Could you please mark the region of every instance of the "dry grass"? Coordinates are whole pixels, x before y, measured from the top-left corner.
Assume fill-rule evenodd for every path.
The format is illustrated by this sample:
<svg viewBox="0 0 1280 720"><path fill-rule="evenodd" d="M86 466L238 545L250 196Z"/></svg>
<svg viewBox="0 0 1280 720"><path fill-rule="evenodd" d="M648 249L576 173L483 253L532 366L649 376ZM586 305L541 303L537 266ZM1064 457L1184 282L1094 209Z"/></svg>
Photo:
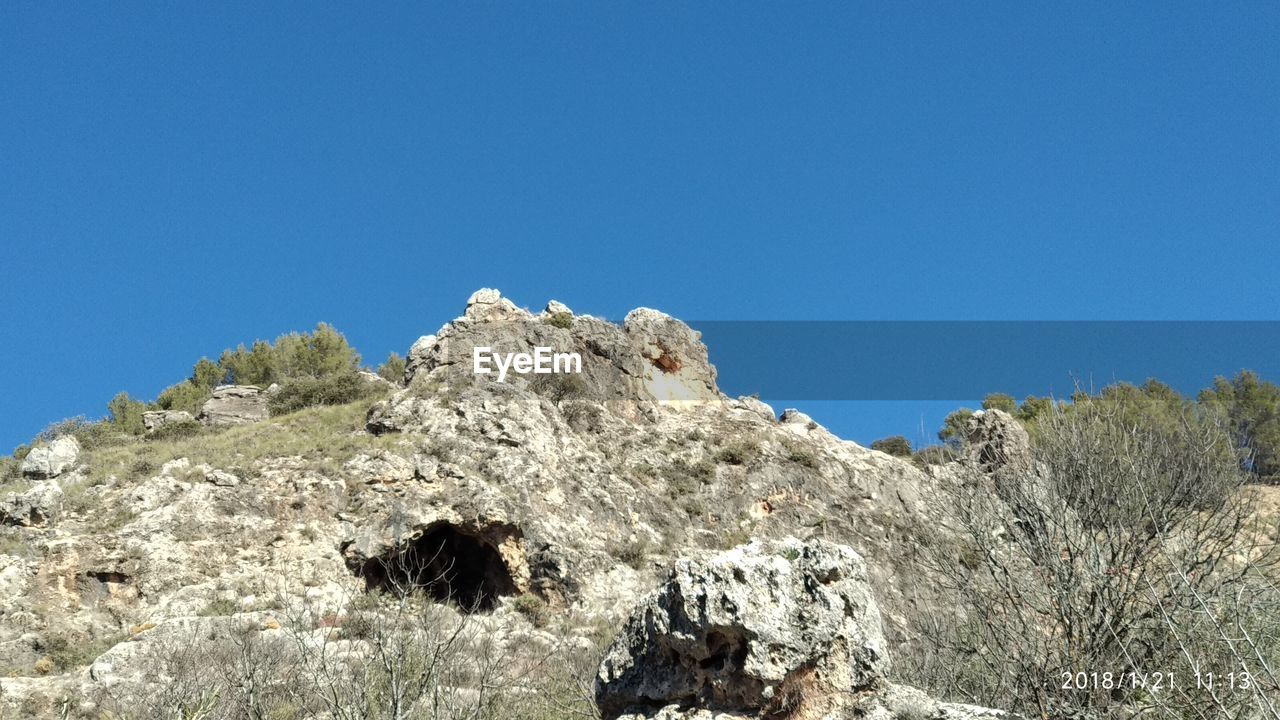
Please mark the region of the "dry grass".
<svg viewBox="0 0 1280 720"><path fill-rule="evenodd" d="M252 425L224 428L209 428L194 436L160 440L139 439L129 443L90 451L87 455L88 475L79 486L65 488L69 497L114 477L118 483L128 484L149 477L168 461L187 457L193 464L206 463L217 468L249 467L256 461L268 458L298 456L315 463L317 469L332 471L356 454L388 449L401 441L397 436L374 436L364 432L364 423L371 401L363 400L344 405L309 408Z"/></svg>

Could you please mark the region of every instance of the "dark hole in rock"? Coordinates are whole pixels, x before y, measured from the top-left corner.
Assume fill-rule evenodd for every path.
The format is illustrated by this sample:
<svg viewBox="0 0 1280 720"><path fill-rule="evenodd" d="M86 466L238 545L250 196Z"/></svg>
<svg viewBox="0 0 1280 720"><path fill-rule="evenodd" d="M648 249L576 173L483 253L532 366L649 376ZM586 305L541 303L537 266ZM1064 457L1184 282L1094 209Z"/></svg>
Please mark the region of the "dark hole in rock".
<svg viewBox="0 0 1280 720"><path fill-rule="evenodd" d="M747 646L740 637L730 636L718 631L711 631L707 637L708 656L699 662L699 667L703 670L713 674L725 672L734 672L742 668L745 662L747 653Z"/></svg>
<svg viewBox="0 0 1280 720"><path fill-rule="evenodd" d="M85 574L100 583L107 584L107 583L124 584L130 582L131 578L125 573L110 571L91 571Z"/></svg>
<svg viewBox="0 0 1280 720"><path fill-rule="evenodd" d="M358 572L365 581L367 590L379 590L398 595L413 592L424 592L437 601L455 603L463 612L492 611L499 597L517 594L517 588L509 570L495 544L482 535L444 522L431 526L419 537L397 551L367 560Z"/></svg>
<svg viewBox="0 0 1280 720"><path fill-rule="evenodd" d="M110 598L121 598L136 597L136 591L131 585L133 580L128 574L114 571L87 571L79 578L78 583L82 596L87 599L95 601Z"/></svg>

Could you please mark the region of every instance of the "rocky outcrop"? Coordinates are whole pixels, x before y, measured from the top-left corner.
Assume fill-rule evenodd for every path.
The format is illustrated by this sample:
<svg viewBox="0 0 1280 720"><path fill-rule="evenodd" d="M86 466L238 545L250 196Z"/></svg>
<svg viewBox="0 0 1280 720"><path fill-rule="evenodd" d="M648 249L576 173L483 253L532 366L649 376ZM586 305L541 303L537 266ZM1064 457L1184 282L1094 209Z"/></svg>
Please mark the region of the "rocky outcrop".
<svg viewBox="0 0 1280 720"><path fill-rule="evenodd" d="M593 654L601 628L616 629L634 604L658 586L677 557L692 557L680 585L695 593L703 567L720 567L716 591L742 608L712 608L718 626L668 644L684 653L686 676L666 671L668 687L702 688L718 651L756 634L779 642L747 652L754 659L736 689L704 694L745 718L797 683L796 664L809 660L826 675L879 686L887 658L867 654L880 637L893 650L910 641L915 618L937 619L928 577L912 554L925 530L946 527L945 507L935 499L944 480L901 460L840 440L798 410L778 414L756 398L725 399L697 334L674 318L643 309L618 325L550 303L544 313L530 314L494 292L480 292L462 315L415 343L407 358L406 381L388 400L298 411L283 421L209 432L171 442L137 439L82 458L94 482L80 483L54 528L0 527L0 540L30 555L9 575L15 590L0 598L0 665L30 676L0 686L0 717L58 717L19 710L35 694L94 696L105 681L84 672L89 659L39 676L44 637L87 645L134 634L108 653L120 684L134 683L127 654L149 636L131 629L150 624L204 631L184 620L212 612L272 611L282 621L313 600L333 622L370 591L424 583L427 602L477 610L466 617L519 648L530 632ZM471 373L471 348L477 344L508 352L543 345L582 354L583 373L569 380L527 375L501 382ZM220 387L201 421L253 422L266 417L265 390ZM737 550L750 569L742 574L790 598L784 607L736 582L732 564L714 565L712 556L749 538L761 539L756 551ZM773 540L814 532L854 549L866 562L847 558L845 550ZM861 625L812 604L847 602L867 621ZM653 611L683 614L696 629L701 609L671 601ZM820 582L824 562L865 580ZM870 693L882 703L911 691L889 686ZM615 682L639 684L617 656ZM651 670L663 660L637 649L631 656ZM869 620L872 587L884 627ZM611 707L622 713L626 691L618 684ZM534 627L518 607L548 624ZM740 651L723 652L726 669Z"/></svg>
<svg viewBox="0 0 1280 720"><path fill-rule="evenodd" d="M159 410L161 411L147 411L143 413L143 420L145 431L148 433L154 432L164 426L169 425L194 422L194 418L189 412L183 411Z"/></svg>
<svg viewBox="0 0 1280 720"><path fill-rule="evenodd" d="M495 375L473 374L473 350L479 346L497 354L526 352L545 346L559 353L577 353L581 360L581 372L570 375L507 375L506 385L531 389L559 404L576 401L607 405L617 413L633 418L651 411L653 403L675 408L726 401L715 385L716 374L698 334L683 323L660 312L643 308L630 312L621 326L590 316L574 316L566 305L552 301L539 316L520 308L494 290L482 289L473 294L463 315L414 343L406 358L405 388L370 414L370 429L376 432L401 431L421 425L422 408L417 407L426 389L447 386L451 392L464 394L468 388L501 383Z"/></svg>
<svg viewBox="0 0 1280 720"><path fill-rule="evenodd" d="M803 718L899 718L909 708L917 718L1011 717L995 710L935 702L918 690L893 685L886 678L890 665L878 607L861 557L849 547L818 540L805 543L789 538L774 542L754 542L705 560L679 560L660 589L634 611L602 662L596 684L596 702L605 720L673 720L792 717Z"/></svg>
<svg viewBox="0 0 1280 720"><path fill-rule="evenodd" d="M1024 427L1008 413L997 409L976 411L965 423L965 457L969 464L985 473L1026 471L1032 467L1032 460L1029 436Z"/></svg>
<svg viewBox="0 0 1280 720"><path fill-rule="evenodd" d="M0 504L0 524L24 526L30 527L47 525L56 520L62 505L64 494L57 481L49 480L36 483L24 492L18 493L10 493Z"/></svg>
<svg viewBox="0 0 1280 720"><path fill-rule="evenodd" d="M62 436L45 445L40 445L30 450L21 465L21 471L24 476L36 478L51 478L59 476L74 466L80 454L80 445L74 436Z"/></svg>
<svg viewBox="0 0 1280 720"><path fill-rule="evenodd" d="M226 385L215 388L210 398L202 406L198 419L201 423L211 426L242 425L255 423L267 419L269 413L266 395L257 386Z"/></svg>

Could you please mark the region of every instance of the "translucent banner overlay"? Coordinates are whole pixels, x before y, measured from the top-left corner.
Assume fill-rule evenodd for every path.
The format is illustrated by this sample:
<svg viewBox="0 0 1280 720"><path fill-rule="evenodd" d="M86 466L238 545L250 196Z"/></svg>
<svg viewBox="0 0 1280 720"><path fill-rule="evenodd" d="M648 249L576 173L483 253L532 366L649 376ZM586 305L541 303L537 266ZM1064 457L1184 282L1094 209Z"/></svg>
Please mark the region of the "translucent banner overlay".
<svg viewBox="0 0 1280 720"><path fill-rule="evenodd" d="M1280 381L1280 321L699 321L688 323L701 333L718 372L720 389L730 395L758 393L761 397L801 400L944 400L980 398L991 392L1005 392L1020 398L1029 394L1068 397L1076 387L1095 389L1120 381L1139 384L1153 377L1189 395L1209 385L1217 375L1229 376L1244 368L1255 371L1265 379Z"/></svg>

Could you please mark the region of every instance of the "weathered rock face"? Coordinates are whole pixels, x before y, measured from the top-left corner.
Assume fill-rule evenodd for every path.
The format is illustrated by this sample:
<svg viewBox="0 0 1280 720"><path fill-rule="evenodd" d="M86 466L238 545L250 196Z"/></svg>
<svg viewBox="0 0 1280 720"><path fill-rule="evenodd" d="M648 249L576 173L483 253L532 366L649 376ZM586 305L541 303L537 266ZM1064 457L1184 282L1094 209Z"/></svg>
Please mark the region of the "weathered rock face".
<svg viewBox="0 0 1280 720"><path fill-rule="evenodd" d="M61 509L64 494L57 481L50 480L36 483L23 493L10 493L0 504L0 523L8 525L31 526L43 526L55 521Z"/></svg>
<svg viewBox="0 0 1280 720"><path fill-rule="evenodd" d="M194 422L194 418L191 414L185 411L179 411L161 410L159 411L148 411L143 413L143 420L145 431L149 433L153 432L166 425Z"/></svg>
<svg viewBox="0 0 1280 720"><path fill-rule="evenodd" d="M206 425L216 426L252 424L266 419L269 415L267 398L257 386L226 385L215 388L210 399L205 402L198 417L199 421Z"/></svg>
<svg viewBox="0 0 1280 720"><path fill-rule="evenodd" d="M660 590L636 610L605 658L598 677L597 702L605 717L617 717L629 708L644 710L679 705L768 714L793 708L796 703L872 688L889 669L879 610L869 586L865 563L851 548L819 541L806 545L789 538L780 542L747 544L705 561L680 560Z"/></svg>
<svg viewBox="0 0 1280 720"><path fill-rule="evenodd" d="M601 664L596 687L597 705L606 720L684 720L722 718L950 718L1009 717L997 711L936 702L917 690L888 683L889 661L879 613L861 556L846 546L818 540L805 543L789 538L774 542L754 542L705 560L679 560L664 584L635 610Z"/></svg>
<svg viewBox="0 0 1280 720"><path fill-rule="evenodd" d="M528 313L493 292L477 293L463 315L415 343L407 358L406 383L383 401L302 411L281 422L222 429L163 443L143 439L80 459L93 482L76 485L78 498L64 507L55 527L2 527L0 539L30 556L1 563L0 626L0 666L29 676L0 685L0 717L58 717L19 710L31 697L94 696L102 683L76 667L40 676L34 666L51 637L86 645L111 640L139 625L184 628L212 604L232 605L236 617L255 611L294 612L310 601L333 607L404 579L395 572L417 560L453 584L448 594L499 635L535 631L513 605L541 600L549 619L545 633L586 648L659 584L679 556L720 570L712 589L742 608L709 608L706 615L722 625L668 643L688 661L665 675L668 684L726 704L769 703L765 687L785 685L830 628L848 623L821 605L860 597L857 582L818 582L822 557L855 576L858 563L836 549L809 548L795 558L769 541L813 532L856 549L884 620L883 638L893 649L912 640L911 620L938 612L929 602L928 579L913 554L923 530L946 526L946 507L933 499L946 477L839 439L801 412L789 410L780 418L762 401L720 396L706 352L693 330L657 312L639 310L620 326L552 304L541 314ZM572 381L545 382L548 376L474 377L470 349L477 344L507 353L541 345L582 353L583 375ZM847 627L829 643L844 650L811 658L830 677L883 672L865 652L880 625ZM733 581L733 572L708 558L751 537L762 540L759 551L741 551L754 581L773 584L801 616L792 632L781 629L792 611ZM220 387L201 421L244 423L266 418L265 390ZM742 656L728 649L720 672L711 670L718 649L750 635L742 627L781 644ZM700 608L671 599L657 610L698 627ZM145 632L111 653L121 683L130 683L122 656L147 641ZM709 679L722 671L744 683L720 693ZM680 580L691 593L702 586L691 569ZM618 657L616 682L633 681ZM661 388L689 389L690 403ZM659 663L637 648L635 662Z"/></svg>
<svg viewBox="0 0 1280 720"><path fill-rule="evenodd" d="M1029 469L1032 463L1029 437L1022 425L1006 412L996 409L974 412L965 425L966 445L966 460L981 472L992 473L999 471L1020 471Z"/></svg>
<svg viewBox="0 0 1280 720"><path fill-rule="evenodd" d="M473 294L463 315L414 343L406 359L406 383L409 387L371 415L371 428L376 431L401 430L416 425L414 403L425 386L447 385L457 389L498 382L495 375L477 376L472 373L473 348L482 347L496 353L530 352L536 347L551 347L557 352L577 352L582 360L582 373L571 376L507 375L505 384L533 388L558 400L579 400L609 404L627 415L643 411L636 405L656 402L676 408L704 402L720 403L725 400L715 386L715 371L696 332L679 321L655 310L641 309L630 312L621 327L590 316L573 316L565 305L553 302L539 317L517 307L494 290L483 289Z"/></svg>
<svg viewBox="0 0 1280 720"><path fill-rule="evenodd" d="M52 478L62 474L75 465L80 453L80 444L73 436L64 436L56 439L47 445L38 446L32 449L24 459L21 466L22 474L29 477L42 478Z"/></svg>

